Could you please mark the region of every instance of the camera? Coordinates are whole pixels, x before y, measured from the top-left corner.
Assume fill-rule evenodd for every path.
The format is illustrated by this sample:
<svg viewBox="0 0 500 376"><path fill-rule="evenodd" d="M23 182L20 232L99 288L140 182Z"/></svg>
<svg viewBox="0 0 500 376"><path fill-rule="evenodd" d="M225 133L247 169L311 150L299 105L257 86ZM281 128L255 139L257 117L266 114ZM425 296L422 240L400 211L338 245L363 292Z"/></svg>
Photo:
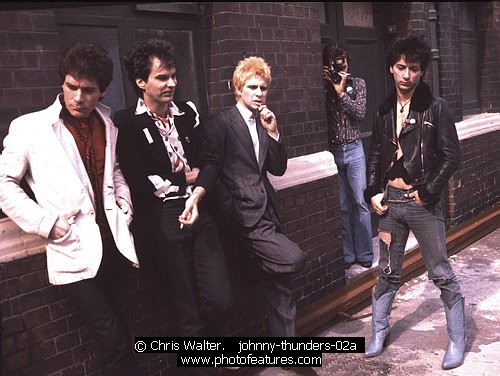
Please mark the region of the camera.
<svg viewBox="0 0 500 376"><path fill-rule="evenodd" d="M329 68L329 72L330 78L333 83L337 84L341 81L342 77L340 76L339 71L342 71L344 67L344 57L338 57L330 64Z"/></svg>

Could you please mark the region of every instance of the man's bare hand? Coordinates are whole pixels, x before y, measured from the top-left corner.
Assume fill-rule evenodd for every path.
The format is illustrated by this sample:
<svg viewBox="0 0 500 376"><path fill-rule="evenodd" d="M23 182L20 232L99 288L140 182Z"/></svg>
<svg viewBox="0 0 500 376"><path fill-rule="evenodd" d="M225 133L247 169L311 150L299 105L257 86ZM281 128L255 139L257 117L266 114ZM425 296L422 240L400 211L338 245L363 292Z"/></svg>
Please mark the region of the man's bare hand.
<svg viewBox="0 0 500 376"><path fill-rule="evenodd" d="M65 236L69 231L71 226L75 221L75 216L80 212L79 208L68 213L60 215L59 216L49 234L49 239L56 240L61 238Z"/></svg>
<svg viewBox="0 0 500 376"><path fill-rule="evenodd" d="M258 110L262 126L265 128L269 135L274 136L272 137L277 138L279 135L278 129L277 122L275 115L266 105L261 105Z"/></svg>
<svg viewBox="0 0 500 376"><path fill-rule="evenodd" d="M184 210L179 217L178 220L180 222L180 226L181 230L184 226L190 227L196 222L199 216L198 207L199 202L206 192L204 188L198 185L195 189L192 194L186 201Z"/></svg>
<svg viewBox="0 0 500 376"><path fill-rule="evenodd" d="M384 204L383 206L382 201L384 197L383 193L379 193L371 198L371 203L372 207L377 215L381 216L387 212L388 206Z"/></svg>

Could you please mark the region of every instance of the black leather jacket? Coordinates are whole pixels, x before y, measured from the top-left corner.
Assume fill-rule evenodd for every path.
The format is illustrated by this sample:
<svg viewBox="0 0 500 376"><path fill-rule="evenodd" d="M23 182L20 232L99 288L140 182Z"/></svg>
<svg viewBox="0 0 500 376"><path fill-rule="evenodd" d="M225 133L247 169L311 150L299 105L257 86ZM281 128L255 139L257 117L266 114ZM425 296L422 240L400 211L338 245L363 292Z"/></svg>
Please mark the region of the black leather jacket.
<svg viewBox="0 0 500 376"><path fill-rule="evenodd" d="M460 146L454 122L449 107L444 99L433 96L429 87L421 80L413 95L406 124L400 135L400 144L403 152L404 164L413 186L418 189L421 200L430 204L434 204L439 201L441 194L446 187L449 180L460 164ZM375 115L374 123L369 156L367 162L367 188L365 192L365 200L370 204L371 198L378 193L383 192L387 183L387 173L391 167L397 148L396 125L396 92L394 91L382 104Z"/></svg>

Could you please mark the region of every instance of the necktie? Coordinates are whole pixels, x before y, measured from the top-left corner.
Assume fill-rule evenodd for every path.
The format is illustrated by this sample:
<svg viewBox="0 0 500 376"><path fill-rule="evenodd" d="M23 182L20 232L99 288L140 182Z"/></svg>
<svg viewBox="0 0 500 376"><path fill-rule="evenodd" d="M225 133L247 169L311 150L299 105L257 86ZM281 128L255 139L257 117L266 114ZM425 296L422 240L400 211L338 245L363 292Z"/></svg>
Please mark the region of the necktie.
<svg viewBox="0 0 500 376"><path fill-rule="evenodd" d="M249 119L249 124L248 124L251 137L257 162L259 162L259 142L257 129L256 118L257 114L253 114Z"/></svg>

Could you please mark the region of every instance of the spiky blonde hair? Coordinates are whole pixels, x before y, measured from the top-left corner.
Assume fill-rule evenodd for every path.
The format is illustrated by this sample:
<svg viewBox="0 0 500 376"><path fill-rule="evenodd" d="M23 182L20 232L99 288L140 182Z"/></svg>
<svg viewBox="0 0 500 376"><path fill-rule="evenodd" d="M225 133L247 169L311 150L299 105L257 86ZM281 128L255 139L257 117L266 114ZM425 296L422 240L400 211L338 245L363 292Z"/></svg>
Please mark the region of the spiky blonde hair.
<svg viewBox="0 0 500 376"><path fill-rule="evenodd" d="M255 76L261 77L266 83L269 87L271 83L272 79L271 74L271 70L269 66L262 57L251 56L244 59L239 62L233 74L233 88L236 100L238 100L240 96L237 92L241 92L246 82L251 78Z"/></svg>

